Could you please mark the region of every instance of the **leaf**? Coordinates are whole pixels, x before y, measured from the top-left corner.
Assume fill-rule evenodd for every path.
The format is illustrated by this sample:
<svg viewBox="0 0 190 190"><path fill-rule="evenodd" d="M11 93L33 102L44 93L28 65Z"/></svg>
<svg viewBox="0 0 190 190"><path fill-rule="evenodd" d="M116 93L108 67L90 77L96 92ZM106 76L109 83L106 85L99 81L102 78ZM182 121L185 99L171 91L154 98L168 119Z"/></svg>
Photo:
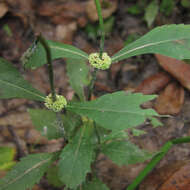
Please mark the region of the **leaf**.
<svg viewBox="0 0 190 190"><path fill-rule="evenodd" d="M14 157L16 152L14 148L8 147L0 147L0 170L7 170L11 168L15 163L13 160L14 160Z"/></svg>
<svg viewBox="0 0 190 190"><path fill-rule="evenodd" d="M60 181L60 180L58 176L58 167L53 165L53 166L48 169L47 172L47 177L48 183L56 187L61 187L65 185Z"/></svg>
<svg viewBox="0 0 190 190"><path fill-rule="evenodd" d="M59 176L62 182L69 188L74 189L85 180L86 174L91 171L91 162L93 161L94 157L94 153L93 151L94 147L90 142L89 138L86 138L85 132L88 128L88 126L84 125L81 130L75 137L72 142L69 143L63 150L60 156L60 159L58 167L59 169Z"/></svg>
<svg viewBox="0 0 190 190"><path fill-rule="evenodd" d="M155 53L156 53L171 57L178 59L190 59L190 37L189 33L190 29L190 25L185 25L181 24L177 25L173 24L171 25L164 25L160 27L157 27L151 31L134 42L125 47L115 54L112 58L112 62L116 62L130 57L142 54Z"/></svg>
<svg viewBox="0 0 190 190"><path fill-rule="evenodd" d="M162 0L160 7L160 13L161 11L164 15L168 16L171 15L175 6L176 2L173 0Z"/></svg>
<svg viewBox="0 0 190 190"><path fill-rule="evenodd" d="M62 130L59 125L56 117L56 113L52 111L48 110L38 109L28 109L28 111L29 113L33 124L36 128L43 136L47 136L48 139L55 139L59 138L63 136L62 134Z"/></svg>
<svg viewBox="0 0 190 190"><path fill-rule="evenodd" d="M143 130L136 129L132 129L132 132L133 136L139 136L147 133Z"/></svg>
<svg viewBox="0 0 190 190"><path fill-rule="evenodd" d="M107 186L104 184L98 179L93 179L93 181L86 183L82 188L82 190L109 190Z"/></svg>
<svg viewBox="0 0 190 190"><path fill-rule="evenodd" d="M158 13L159 6L158 5L158 1L156 0L154 0L146 7L145 12L145 19L147 23L148 27L152 27L151 26L153 23Z"/></svg>
<svg viewBox="0 0 190 190"><path fill-rule="evenodd" d="M146 151L140 149L135 145L129 142L125 141L114 141L108 144L104 144L102 147L102 153L103 153L111 159L112 161L121 166L122 165L134 164L139 163L151 158L152 156L151 154L146 152Z"/></svg>
<svg viewBox="0 0 190 190"><path fill-rule="evenodd" d="M139 93L133 94L127 94L123 91L119 91L114 93L105 95L95 100L89 102L75 103L71 103L71 104L67 106L67 109L73 112L83 116L86 116L95 121L101 126L112 130L121 130L134 127L144 122L147 117L150 116L157 115L157 114L154 110L150 109L141 109L140 106L143 103L152 99L156 97L155 95L143 95Z"/></svg>
<svg viewBox="0 0 190 190"><path fill-rule="evenodd" d="M45 98L43 94L37 90L32 87L30 83L25 80L24 79L20 73L7 61L1 58L0 59L0 97L1 99L18 98L22 98L40 101L44 101Z"/></svg>
<svg viewBox="0 0 190 190"><path fill-rule="evenodd" d="M73 46L65 44L59 42L55 42L50 40L47 40L47 42L50 48L52 57L52 60L60 58L69 58L86 61L88 60L88 54L77 48ZM45 64L46 64L47 61L45 49L43 47L39 41L36 45L36 47L33 47L34 49L33 53L31 55L25 63L24 65L26 69L27 68L35 69Z"/></svg>
<svg viewBox="0 0 190 190"><path fill-rule="evenodd" d="M69 81L71 86L77 94L82 102L83 101L85 100L84 90L84 86L88 85L89 81L88 79L89 69L87 65L86 65L84 61L80 60L72 59L68 59L67 62L67 74L69 77Z"/></svg>
<svg viewBox="0 0 190 190"><path fill-rule="evenodd" d="M29 155L26 157L22 158L20 162L16 164L14 168L9 172L8 173L4 178L0 179L0 190L26 190L33 187L34 184L39 182L40 178L42 177L44 173L48 168L48 167L51 162L52 155L51 154L43 153L41 154L35 154Z"/></svg>

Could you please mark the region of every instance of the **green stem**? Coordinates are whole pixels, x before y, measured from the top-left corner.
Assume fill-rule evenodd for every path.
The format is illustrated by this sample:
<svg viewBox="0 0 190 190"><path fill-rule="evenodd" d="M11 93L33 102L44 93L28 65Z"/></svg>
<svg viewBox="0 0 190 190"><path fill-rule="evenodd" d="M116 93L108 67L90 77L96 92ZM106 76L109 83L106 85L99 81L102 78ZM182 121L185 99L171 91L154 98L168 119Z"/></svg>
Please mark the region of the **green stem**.
<svg viewBox="0 0 190 190"><path fill-rule="evenodd" d="M99 0L95 0L96 7L98 15L100 28L101 33L100 48L100 58L102 58L103 51L104 49L104 45L105 35L104 26L102 13L101 8L100 1Z"/></svg>
<svg viewBox="0 0 190 190"><path fill-rule="evenodd" d="M95 68L92 74L92 78L91 81L89 85L88 92L88 100L92 99L91 98L92 93L93 91L94 85L96 78L96 74L98 69L96 68Z"/></svg>
<svg viewBox="0 0 190 190"><path fill-rule="evenodd" d="M37 41L39 41L43 46L46 52L47 64L48 65L49 79L51 91L53 101L56 101L56 95L54 85L54 76L52 62L51 51L49 46L47 42L41 34L37 37Z"/></svg>
<svg viewBox="0 0 190 190"><path fill-rule="evenodd" d="M152 159L148 164L140 173L135 179L132 183L132 184L129 185L126 190L134 190L143 180L153 169L167 153L174 144L177 144L186 143L190 142L190 137L183 137L185 138L180 138L169 141L165 144L164 145L160 150L160 152L152 158Z"/></svg>

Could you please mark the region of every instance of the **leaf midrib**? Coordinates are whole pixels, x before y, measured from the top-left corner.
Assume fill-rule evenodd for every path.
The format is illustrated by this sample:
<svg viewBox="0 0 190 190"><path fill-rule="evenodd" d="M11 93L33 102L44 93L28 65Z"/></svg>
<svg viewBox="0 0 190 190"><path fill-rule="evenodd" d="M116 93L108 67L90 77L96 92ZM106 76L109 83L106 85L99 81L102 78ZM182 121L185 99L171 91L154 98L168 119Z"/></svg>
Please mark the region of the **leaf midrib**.
<svg viewBox="0 0 190 190"><path fill-rule="evenodd" d="M49 161L50 161L51 158L47 158L49 159L43 160L40 162L36 164L32 167L27 170L19 176L16 177L16 178L9 182L5 185L3 186L2 190L6 188L8 186L14 183L18 180L19 180L29 173L33 170L39 167Z"/></svg>
<svg viewBox="0 0 190 190"><path fill-rule="evenodd" d="M10 81L5 81L0 79L0 82L4 83L8 85L22 90L28 93L41 98L44 99L46 99L44 97L36 93L30 91L24 88L17 85L15 85L9 82Z"/></svg>
<svg viewBox="0 0 190 190"><path fill-rule="evenodd" d="M83 57L88 60L88 56L85 56L84 54L74 51L71 50L66 48L56 46L52 45L50 45L50 48L52 48L64 51L69 52L73 54L79 55L79 56Z"/></svg>
<svg viewBox="0 0 190 190"><path fill-rule="evenodd" d="M89 110L96 111L104 113L105 112L121 113L128 113L133 114L146 116L148 114L143 114L140 112L135 112L124 110L126 111L117 111L109 109L105 109L95 108L89 107L91 108L87 107L79 107L70 105L66 106L74 109L78 108L76 109ZM155 115L157 114L153 114L151 115Z"/></svg>
<svg viewBox="0 0 190 190"><path fill-rule="evenodd" d="M119 55L115 57L113 55L112 62L113 62L120 57L121 57L134 51L147 47L156 45L169 42L174 41L176 41L180 39L175 40L177 39L173 40L175 39L170 39L172 40L166 40L158 42L156 42L152 43L154 42L146 44L135 48L127 51L122 54ZM179 40L185 40L187 38L182 38L182 39Z"/></svg>

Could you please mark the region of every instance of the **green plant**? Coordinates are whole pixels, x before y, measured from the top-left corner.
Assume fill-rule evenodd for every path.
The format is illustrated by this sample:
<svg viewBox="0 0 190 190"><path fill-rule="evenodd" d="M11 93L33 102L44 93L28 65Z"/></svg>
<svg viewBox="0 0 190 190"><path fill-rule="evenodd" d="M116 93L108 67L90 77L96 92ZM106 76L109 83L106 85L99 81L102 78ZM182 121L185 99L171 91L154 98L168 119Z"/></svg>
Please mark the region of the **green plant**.
<svg viewBox="0 0 190 190"><path fill-rule="evenodd" d="M126 93L122 91L104 95L94 100L90 101L93 90L94 83L98 69L108 69L109 65L138 54L157 53L172 57L179 59L190 59L190 53L189 49L190 43L190 34L189 36L190 25L167 25L156 28L134 42L126 46L110 58L104 51L104 27L99 0L95 0L99 19L101 35L100 48L99 53L89 55L73 46L46 40L40 34L23 56L22 61L25 68L30 69L35 69L45 64L48 66L51 94L47 96L32 87L10 63L2 58L0 58L0 99L19 98L24 98L32 100L44 102L46 107L50 110L40 109L29 109L29 113L34 124L39 131L49 139L53 139L63 137L66 143L64 147L60 152L50 153L31 154L23 158L5 177L0 180L0 190L23 190L32 188L34 184L39 182L40 178L47 172L47 178L51 184L59 186L65 185L67 189L84 189L82 190L94 189L107 190L106 185L101 182L96 173L95 167L97 156L102 153L109 157L112 161L119 165L124 165L142 162L153 157L151 162L128 189L133 190L167 152L172 144L178 143L189 142L189 138L171 141L157 154L148 152L139 148L129 140L126 129L133 129L140 124L144 122L147 118L154 124L158 122L154 116L159 116L153 109L143 109L139 106L144 102L154 99L156 95L145 95L138 93ZM69 102L62 96L56 94L54 86L54 75L52 61L58 58L67 58L67 72L70 79L70 83L76 94L75 98ZM89 77L89 69L86 63L88 61L95 67L91 77ZM88 85L88 94L84 93L83 87ZM139 135L143 131L133 130L134 134ZM55 164L56 168L52 169ZM60 111L64 110L64 114Z"/></svg>

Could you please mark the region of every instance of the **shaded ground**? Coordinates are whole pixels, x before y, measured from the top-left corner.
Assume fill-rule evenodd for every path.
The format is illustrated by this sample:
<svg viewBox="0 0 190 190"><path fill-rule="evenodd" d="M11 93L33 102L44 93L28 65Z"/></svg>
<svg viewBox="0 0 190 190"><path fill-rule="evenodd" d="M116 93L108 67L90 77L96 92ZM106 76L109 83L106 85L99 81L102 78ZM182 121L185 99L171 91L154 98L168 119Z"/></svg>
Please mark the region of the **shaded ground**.
<svg viewBox="0 0 190 190"><path fill-rule="evenodd" d="M20 63L19 59L24 52L34 39L34 34L41 32L46 38L72 44L89 53L98 50L98 44L94 30L91 34L87 28L88 24L95 25L95 15L91 1L83 0L66 1L62 0L50 1L36 1L8 0L4 5L5 14L0 17L0 56L10 61L24 74L25 78L32 82L33 86L48 94L50 90L49 88L46 68L40 68L34 71L24 71ZM17 148L18 157L22 156L28 153L39 152L50 152L58 150L62 147L62 139L58 140L48 141L37 132L32 125L31 121L27 112L27 108L38 108L44 106L27 100L0 100L0 146L8 145ZM143 55L123 61L112 66L111 71L103 71L98 73L94 94L98 96L102 94L119 90L134 90L143 80L159 71L163 71L158 62L153 55ZM160 120L164 123L163 127L153 128L148 123L138 127L143 129L148 133L139 137L130 137L140 147L155 152L167 141L171 139L190 135L190 118L189 116L190 102L189 90L185 90L184 104L180 104L178 113L169 118L163 118ZM114 24L109 30L109 34L106 38L105 49L110 55L122 48L131 35L135 36L143 34L150 30L147 27L146 22L142 19L144 12L138 15L133 15L128 13L128 8L136 4L129 1L120 0L110 1L112 4L106 13L108 18L111 16L115 19ZM126 188L145 165L147 163L119 168L101 154L97 166L98 174L107 184L112 190L121 190ZM161 13L158 14L153 25L155 26L164 24L175 23L183 23L188 24L190 18L189 9L182 7L178 0L170 16L165 16ZM65 69L65 64L64 60L57 60L54 67L56 75L55 80L56 88L59 93L64 95L70 100L74 92L69 85ZM175 146L159 164L158 168L175 161L188 160L190 155L190 144L182 144L184 145ZM34 188L39 189L51 189L54 187L48 187L44 178L41 183ZM4 28L7 24L10 28L12 35ZM151 102L148 107L153 106ZM177 81L173 77L172 81Z"/></svg>

